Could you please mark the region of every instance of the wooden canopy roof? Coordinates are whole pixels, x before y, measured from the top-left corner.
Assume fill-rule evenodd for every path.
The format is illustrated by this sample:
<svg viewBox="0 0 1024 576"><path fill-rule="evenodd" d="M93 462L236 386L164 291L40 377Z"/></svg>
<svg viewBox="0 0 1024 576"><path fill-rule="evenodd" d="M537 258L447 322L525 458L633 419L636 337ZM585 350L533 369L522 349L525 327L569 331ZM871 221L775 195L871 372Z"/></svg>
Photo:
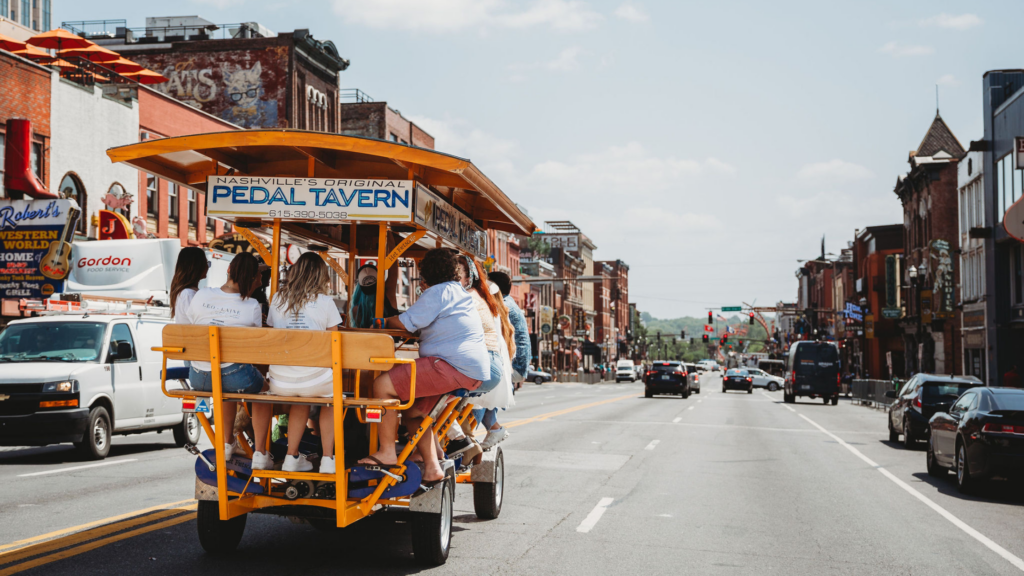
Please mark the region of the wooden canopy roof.
<svg viewBox="0 0 1024 576"><path fill-rule="evenodd" d="M376 139L298 130L240 130L151 140L110 149L106 152L113 162L120 162L201 193L206 193L207 177L232 173L237 175L290 177L412 179L429 186L483 227L530 235L536 230L534 223L486 176L471 161L434 151Z"/></svg>

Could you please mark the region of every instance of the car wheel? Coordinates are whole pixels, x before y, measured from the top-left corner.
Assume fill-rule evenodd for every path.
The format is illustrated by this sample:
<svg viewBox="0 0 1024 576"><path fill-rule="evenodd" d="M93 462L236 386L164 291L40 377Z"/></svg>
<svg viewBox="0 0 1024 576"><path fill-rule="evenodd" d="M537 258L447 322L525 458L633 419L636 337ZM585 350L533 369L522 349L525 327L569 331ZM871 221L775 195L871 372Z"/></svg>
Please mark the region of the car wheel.
<svg viewBox="0 0 1024 576"><path fill-rule="evenodd" d="M829 397L827 396L822 396L823 404L827 405L829 401Z"/></svg>
<svg viewBox="0 0 1024 576"><path fill-rule="evenodd" d="M784 403L793 403L794 400L792 395L789 394L784 392Z"/></svg>
<svg viewBox="0 0 1024 576"><path fill-rule="evenodd" d="M893 428L891 414L888 418L889 442L895 443L899 441L899 435L897 431Z"/></svg>
<svg viewBox="0 0 1024 576"><path fill-rule="evenodd" d="M773 382L768 385L768 390L772 392L774 392L778 390L778 385Z"/></svg>
<svg viewBox="0 0 1024 576"><path fill-rule="evenodd" d="M933 477L939 478L947 476L948 470L944 467L940 466L936 461L931 441L929 444L926 457L926 465L928 474Z"/></svg>
<svg viewBox="0 0 1024 576"><path fill-rule="evenodd" d="M173 428L173 435L176 446L181 447L187 444L197 445L200 439L201 426L198 419L194 413L185 413L182 422Z"/></svg>
<svg viewBox="0 0 1024 576"><path fill-rule="evenodd" d="M544 383L544 379L541 377L539 376L535 378L534 381L536 385L541 385Z"/></svg>
<svg viewBox="0 0 1024 576"><path fill-rule="evenodd" d="M723 385L722 392L723 394L727 392L727 388L724 386Z"/></svg>
<svg viewBox="0 0 1024 576"><path fill-rule="evenodd" d="M831 397L831 404L834 406L838 404L838 400L839 400L838 394Z"/></svg>
<svg viewBox="0 0 1024 576"><path fill-rule="evenodd" d="M916 439L913 436L908 422L904 417L903 424L903 438L904 436L903 444L906 449L913 449L916 443Z"/></svg>
<svg viewBox="0 0 1024 576"><path fill-rule="evenodd" d="M88 424L82 440L74 445L83 458L90 460L100 460L105 458L109 453L111 441L111 430L110 417L105 407L97 406L90 410Z"/></svg>
<svg viewBox="0 0 1024 576"><path fill-rule="evenodd" d="M649 390L646 390L645 388L645 398L651 398L653 397L653 393Z"/></svg>
<svg viewBox="0 0 1024 576"><path fill-rule="evenodd" d="M748 394L752 394L753 390L753 388L752 386L748 388L747 392Z"/></svg>
<svg viewBox="0 0 1024 576"><path fill-rule="evenodd" d="M975 483L970 476L969 464L966 458L966 449L962 441L958 441L956 449L956 477L958 491L965 494L972 493Z"/></svg>

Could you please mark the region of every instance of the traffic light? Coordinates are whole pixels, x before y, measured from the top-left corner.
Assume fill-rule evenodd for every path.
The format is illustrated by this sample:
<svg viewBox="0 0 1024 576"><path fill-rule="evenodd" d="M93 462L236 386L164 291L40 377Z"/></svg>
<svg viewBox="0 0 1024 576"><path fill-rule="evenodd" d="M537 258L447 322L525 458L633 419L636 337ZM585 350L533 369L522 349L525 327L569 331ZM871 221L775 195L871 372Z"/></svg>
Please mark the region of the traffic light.
<svg viewBox="0 0 1024 576"><path fill-rule="evenodd" d="M676 346L677 340L673 335L672 344Z"/></svg>
<svg viewBox="0 0 1024 576"><path fill-rule="evenodd" d="M723 345L728 343L728 335L726 334L724 335L723 335L721 340Z"/></svg>
<svg viewBox="0 0 1024 576"><path fill-rule="evenodd" d="M713 315L711 311L709 311L708 314L708 324L713 324Z"/></svg>
<svg viewBox="0 0 1024 576"><path fill-rule="evenodd" d="M657 340L660 344L661 338L661 334L659 331L657 334Z"/></svg>
<svg viewBox="0 0 1024 576"><path fill-rule="evenodd" d="M749 324L752 325L754 324L754 319L755 317L753 312L752 311L749 315Z"/></svg>
<svg viewBox="0 0 1024 576"><path fill-rule="evenodd" d="M705 333L703 336L703 341L706 345L709 341L709 335Z"/></svg>
<svg viewBox="0 0 1024 576"><path fill-rule="evenodd" d="M680 334L681 339L685 340L686 339L686 335L685 330L682 330Z"/></svg>

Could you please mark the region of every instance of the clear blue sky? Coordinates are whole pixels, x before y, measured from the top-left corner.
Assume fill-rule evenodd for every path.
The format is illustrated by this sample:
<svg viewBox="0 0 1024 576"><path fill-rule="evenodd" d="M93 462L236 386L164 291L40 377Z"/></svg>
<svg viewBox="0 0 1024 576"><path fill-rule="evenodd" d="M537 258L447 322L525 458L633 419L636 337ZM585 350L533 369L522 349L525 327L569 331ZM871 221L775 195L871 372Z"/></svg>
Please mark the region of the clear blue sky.
<svg viewBox="0 0 1024 576"><path fill-rule="evenodd" d="M125 18L130 26L143 26L145 17L194 13L216 22L258 21L278 33L308 27L317 39L332 39L352 65L343 76L343 88L359 88L418 122L436 137L439 149L471 158L537 221L571 219L598 244L597 258L625 260L631 267L631 299L658 318L701 314L705 307L795 300L797 259L816 256L824 233L828 251L838 253L859 227L902 222L901 206L891 189L935 115L935 85L939 84L942 115L964 146L982 135L981 76L988 69L1024 67L1019 44L1022 3L1013 1L961 2L691 2L547 0L524 2L497 0L187 0L172 4L118 0L54 0L54 21Z"/></svg>

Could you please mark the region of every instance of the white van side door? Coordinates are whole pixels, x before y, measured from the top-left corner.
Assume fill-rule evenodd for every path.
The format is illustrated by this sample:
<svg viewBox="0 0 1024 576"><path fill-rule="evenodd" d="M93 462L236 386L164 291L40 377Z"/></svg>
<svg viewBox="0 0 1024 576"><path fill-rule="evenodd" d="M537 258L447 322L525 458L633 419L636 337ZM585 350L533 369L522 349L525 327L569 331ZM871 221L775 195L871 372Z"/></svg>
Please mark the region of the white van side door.
<svg viewBox="0 0 1024 576"><path fill-rule="evenodd" d="M172 425L182 422L181 401L164 395L161 388L162 353L152 351L152 347L162 346L162 330L170 322L150 319L139 319L132 322L139 339L139 355L141 360L143 392L141 396L143 404L144 418L143 425L147 427ZM169 360L168 368L183 366L183 361Z"/></svg>
<svg viewBox="0 0 1024 576"><path fill-rule="evenodd" d="M105 361L111 366L111 373L114 395L114 429L120 429L141 427L143 417L143 391L140 362L137 341L128 321L119 321L112 323L109 334ZM131 346L132 354L129 358L113 359L120 343L126 343Z"/></svg>

